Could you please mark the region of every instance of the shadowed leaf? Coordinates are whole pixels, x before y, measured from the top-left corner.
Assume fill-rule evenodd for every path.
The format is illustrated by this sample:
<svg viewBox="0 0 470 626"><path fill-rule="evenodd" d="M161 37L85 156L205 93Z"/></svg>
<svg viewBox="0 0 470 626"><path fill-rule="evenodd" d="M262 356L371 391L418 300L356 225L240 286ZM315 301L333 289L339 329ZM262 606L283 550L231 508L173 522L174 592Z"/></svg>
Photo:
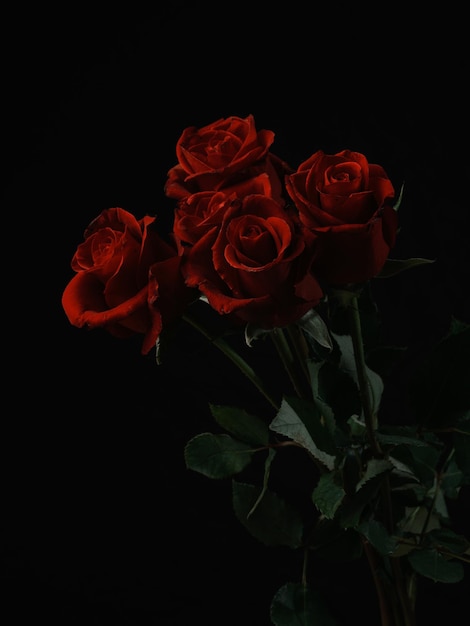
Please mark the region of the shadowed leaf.
<svg viewBox="0 0 470 626"><path fill-rule="evenodd" d="M237 441L228 435L223 434L219 435L215 435L210 433L202 433L192 439L186 444L184 452L185 461L187 468L200 473L210 478L220 479L229 477L242 471L252 461L253 450L248 444Z"/></svg>
<svg viewBox="0 0 470 626"><path fill-rule="evenodd" d="M268 444L269 440L269 430L267 425L259 418L242 409L236 407L215 405L210 405L211 412L217 423L235 437L251 444L264 446Z"/></svg>
<svg viewBox="0 0 470 626"><path fill-rule="evenodd" d="M463 565L459 562L446 560L438 551L431 549L424 549L422 550L415 550L407 555L407 558L414 570L419 574L436 582L449 583L456 583L462 580L464 573Z"/></svg>
<svg viewBox="0 0 470 626"><path fill-rule="evenodd" d="M424 258L410 258L408 259L387 259L381 271L377 276L377 278L386 278L397 275L401 272L406 270L412 268L422 265L429 264L436 261Z"/></svg>
<svg viewBox="0 0 470 626"><path fill-rule="evenodd" d="M303 530L303 522L299 513L285 501L269 490L265 490L263 496L259 500L260 489L251 485L232 481L232 495L233 507L237 518L250 533L254 537L262 543L269 546L285 546L296 549L301 545Z"/></svg>
<svg viewBox="0 0 470 626"><path fill-rule="evenodd" d="M316 624L319 626L337 626L337 622L332 618L322 598L318 592L298 583L288 583L279 589L273 598L270 611L272 623L276 626L312 626Z"/></svg>
<svg viewBox="0 0 470 626"><path fill-rule="evenodd" d="M320 415L317 406L294 397L287 399L283 399L280 410L270 425L270 429L291 439L306 449L330 470L334 468L335 450L334 442L329 432L321 422Z"/></svg>

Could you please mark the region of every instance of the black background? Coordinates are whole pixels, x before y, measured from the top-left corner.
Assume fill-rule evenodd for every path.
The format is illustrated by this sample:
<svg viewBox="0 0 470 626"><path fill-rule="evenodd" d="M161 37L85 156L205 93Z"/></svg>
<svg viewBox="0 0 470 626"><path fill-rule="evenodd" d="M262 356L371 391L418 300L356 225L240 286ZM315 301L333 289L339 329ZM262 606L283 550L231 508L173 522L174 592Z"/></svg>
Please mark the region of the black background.
<svg viewBox="0 0 470 626"><path fill-rule="evenodd" d="M147 213L171 216L172 204L162 194L167 171L175 162L175 144L184 127L204 125L222 117L254 115L258 127L275 131L274 152L295 166L318 148L330 152L348 148L365 153L370 161L382 164L397 188L406 183L395 257L423 256L437 261L390 282L378 292L390 341L410 343L417 354L444 332L452 315L469 322L468 100L465 89L468 64L459 15L426 14L415 18L398 11L360 14L356 10L296 9L294 3L275 10L270 3L238 3L231 8L180 3L158 9L97 14L79 9L6 13L3 25L2 101L4 302L5 397L1 429L2 463L2 595L5 626L42 620L51 625L269 625L268 606L278 587L299 575L298 563L289 553L263 548L233 518L228 487L185 470L182 447L190 437L212 427L206 404L231 388L231 370L220 375L214 355L196 343L181 345L188 358L157 367L153 355L140 355L140 340L120 342L97 330L91 333L70 327L60 306L61 292L72 275L69 262L89 221L105 208L120 206L140 217ZM313 573L342 623L377 624L376 602L367 569L341 562ZM445 586L423 582L417 623L459 623L468 582ZM457 530L468 531L468 507L463 497L455 506ZM237 392L250 400L251 389L240 380Z"/></svg>

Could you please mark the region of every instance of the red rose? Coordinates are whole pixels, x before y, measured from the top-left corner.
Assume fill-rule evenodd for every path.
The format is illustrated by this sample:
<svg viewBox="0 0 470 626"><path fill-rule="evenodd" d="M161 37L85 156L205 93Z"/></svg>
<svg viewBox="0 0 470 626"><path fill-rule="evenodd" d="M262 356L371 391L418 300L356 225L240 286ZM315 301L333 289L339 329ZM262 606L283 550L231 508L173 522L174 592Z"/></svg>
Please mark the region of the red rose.
<svg viewBox="0 0 470 626"><path fill-rule="evenodd" d="M206 191L193 194L179 201L175 210L175 215L173 227L173 233L179 241L188 244L194 244L207 232L215 226L220 226L227 208L236 197L235 193L228 196L223 192Z"/></svg>
<svg viewBox="0 0 470 626"><path fill-rule="evenodd" d="M333 155L318 151L301 164L296 172L286 177L286 187L299 212L299 217L303 224L319 236L317 257L315 263L315 272L323 281L333 284L356 283L366 281L379 273L395 243L397 228L397 217L392 205L395 189L381 165L370 164L362 153L344 150Z"/></svg>
<svg viewBox="0 0 470 626"><path fill-rule="evenodd" d="M62 305L71 324L78 327L96 328L101 327L117 337L127 337L136 333L145 334L142 351L146 355L154 345L161 331L163 322L169 321L180 314L193 293L185 286L180 270L181 256L152 229L155 218L147 216L138 221L133 215L121 208L112 208L104 211L89 225L84 234L85 241L78 246L71 263L72 268L76 273L65 289L62 298Z"/></svg>
<svg viewBox="0 0 470 626"><path fill-rule="evenodd" d="M187 249L183 271L188 285L199 289L207 298L211 306L220 314L230 314L240 322L251 322L262 328L271 328L283 326L295 321L320 302L322 290L310 270L315 237L307 231L272 198L254 194L241 199L234 199L226 210L222 224L211 229L193 246Z"/></svg>
<svg viewBox="0 0 470 626"><path fill-rule="evenodd" d="M258 193L258 189L250 189L250 180L265 174L269 188L269 195L282 203L283 178L285 174L292 171L282 160L268 151L274 140L274 132L267 130L256 131L253 115L244 118L234 116L219 120L199 129L192 127L185 128L177 143L176 150L178 164L169 170L165 190L166 195L171 198L180 199L197 192L224 190L228 193L235 192L240 196L250 193Z"/></svg>
<svg viewBox="0 0 470 626"><path fill-rule="evenodd" d="M248 180L244 184L237 187L236 192L220 191L204 191L192 194L179 200L176 207L173 228L174 235L181 242L192 244L196 243L204 233L208 231L212 226L221 224L227 206L234 198L254 194L259 194L267 196L271 196L271 188L269 178L266 173L260 175Z"/></svg>

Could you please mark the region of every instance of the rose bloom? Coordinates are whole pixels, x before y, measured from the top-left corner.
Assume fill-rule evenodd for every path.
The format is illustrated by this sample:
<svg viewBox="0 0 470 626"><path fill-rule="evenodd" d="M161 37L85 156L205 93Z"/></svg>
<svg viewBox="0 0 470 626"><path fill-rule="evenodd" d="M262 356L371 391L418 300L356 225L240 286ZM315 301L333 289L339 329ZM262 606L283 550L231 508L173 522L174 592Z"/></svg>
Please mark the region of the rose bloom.
<svg viewBox="0 0 470 626"><path fill-rule="evenodd" d="M264 173L249 180L246 185L241 185L231 192L225 191L204 191L192 194L178 201L174 216L173 233L180 243L193 244L214 225L220 226L227 207L233 199L254 193L269 196L271 192L269 177Z"/></svg>
<svg viewBox="0 0 470 626"><path fill-rule="evenodd" d="M191 194L203 191L218 191L223 189L228 193L235 191L239 197L253 193L259 193L259 189L252 186L253 182L257 186L255 179L261 175L267 177L263 184L269 187L267 195L276 199L279 203L283 203L284 175L294 171L278 157L269 151L274 139L274 132L269 130L256 130L254 116L250 115L244 118L234 116L224 119L220 119L199 129L195 127L189 127L184 130L177 142L176 151L178 163L169 170L165 190L167 196L178 200Z"/></svg>
<svg viewBox="0 0 470 626"><path fill-rule="evenodd" d="M194 244L207 232L215 226L218 227L222 223L226 210L237 196L234 194L228 195L224 192L206 191L193 194L179 201L175 210L173 228L173 232L178 241L183 244Z"/></svg>
<svg viewBox="0 0 470 626"><path fill-rule="evenodd" d="M360 283L378 275L395 243L397 228L397 216L392 204L395 192L389 177L380 165L370 164L363 154L346 149L333 155L326 154L322 151L317 151L299 166L296 172L286 176L286 190L298 209L301 222L319 237L315 271L322 281L332 284Z"/></svg>
<svg viewBox="0 0 470 626"><path fill-rule="evenodd" d="M72 259L71 266L76 273L64 290L62 297L62 306L71 324L80 328L103 328L115 336L123 338L139 333L144 335L142 353L146 354L154 347L164 324L175 319L194 296L192 290L185 286L180 270L181 258L173 247L164 241L154 229L155 217L146 216L139 221L130 213L121 208L111 208L104 211L90 223L84 234L84 242L79 245Z"/></svg>
<svg viewBox="0 0 470 626"><path fill-rule="evenodd" d="M254 194L241 199L235 198L226 209L221 227L214 226L197 243L185 250L185 260L182 270L188 285L199 289L206 297L210 305L221 315L229 314L238 323L251 323L266 329L284 326L296 321L319 303L323 293L316 279L310 271L313 256L315 236L302 227L295 214L290 214L273 199L259 194Z"/></svg>

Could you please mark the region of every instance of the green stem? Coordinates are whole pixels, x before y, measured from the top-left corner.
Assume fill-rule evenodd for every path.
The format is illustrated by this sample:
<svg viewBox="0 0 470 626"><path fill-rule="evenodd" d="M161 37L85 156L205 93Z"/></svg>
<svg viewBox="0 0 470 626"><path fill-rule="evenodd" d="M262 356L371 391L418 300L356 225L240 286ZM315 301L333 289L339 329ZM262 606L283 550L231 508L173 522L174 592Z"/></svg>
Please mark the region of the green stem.
<svg viewBox="0 0 470 626"><path fill-rule="evenodd" d="M376 458L383 458L383 453L376 437L377 418L373 410L370 395L367 373L359 308L357 295L350 298L348 309L350 317L351 334L358 380L359 391L363 410L367 434L372 451ZM391 558L391 563L395 590L401 607L404 626L415 626L414 609L406 591L406 586L399 558ZM387 479L382 486L383 505L387 528L389 533L393 533L393 514L389 481ZM392 605L395 605L392 598Z"/></svg>
<svg viewBox="0 0 470 626"><path fill-rule="evenodd" d="M379 571L379 565L374 548L369 543L364 537L362 541L365 553L367 558L377 594L381 619L381 626L393 626L391 619L391 612L389 603L389 599L386 593L384 584Z"/></svg>
<svg viewBox="0 0 470 626"><path fill-rule="evenodd" d="M303 553L303 557L302 576L302 585L306 587L307 585L307 578L308 562L309 552L308 548L306 548Z"/></svg>
<svg viewBox="0 0 470 626"><path fill-rule="evenodd" d="M391 558L391 562L394 578L396 591L401 605L404 623L405 626L416 626L413 604L414 603L407 594L407 587L402 570L401 563L399 558Z"/></svg>
<svg viewBox="0 0 470 626"><path fill-rule="evenodd" d="M300 365L308 385L310 387L311 383L310 374L307 364L308 354L308 348L306 340L302 330L298 326L294 324L287 327L287 331L297 357L298 362Z"/></svg>
<svg viewBox="0 0 470 626"><path fill-rule="evenodd" d="M226 356L230 359L233 364L252 382L260 392L277 412L280 407L278 402L270 393L260 378L247 362L222 338L211 334L208 330L188 314L183 314L183 319L194 328L200 332L204 336Z"/></svg>
<svg viewBox="0 0 470 626"><path fill-rule="evenodd" d="M296 362L289 344L284 333L283 328L275 328L270 334L274 344L293 386L295 391L299 397L303 397L304 395L301 384L296 374Z"/></svg>
<svg viewBox="0 0 470 626"><path fill-rule="evenodd" d="M379 458L383 456L382 451L375 435L376 425L376 417L373 412L369 389L369 382L367 376L361 324L357 296L352 297L348 308L350 316L351 333L358 380L359 390L363 410L367 435L374 455Z"/></svg>
<svg viewBox="0 0 470 626"><path fill-rule="evenodd" d="M439 467L436 472L435 481L435 488L431 502L427 509L427 514L420 533L419 542L421 545L424 540L435 506L436 501L440 491L442 479L448 465L455 451L453 447L448 445L444 450Z"/></svg>

